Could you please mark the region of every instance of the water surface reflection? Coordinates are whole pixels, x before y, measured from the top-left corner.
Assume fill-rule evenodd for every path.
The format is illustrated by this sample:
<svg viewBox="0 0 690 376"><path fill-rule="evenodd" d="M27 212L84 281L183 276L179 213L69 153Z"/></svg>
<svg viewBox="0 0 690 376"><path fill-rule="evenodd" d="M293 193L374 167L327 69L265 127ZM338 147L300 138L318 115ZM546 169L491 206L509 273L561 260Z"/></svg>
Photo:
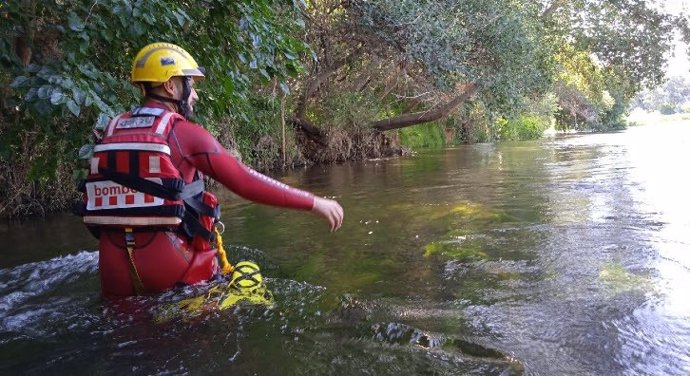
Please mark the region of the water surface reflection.
<svg viewBox="0 0 690 376"><path fill-rule="evenodd" d="M158 305L171 303L198 290L180 290L154 298L134 299L135 312L122 314L98 297L95 243L74 218L60 216L23 227L13 224L0 228L0 234L9 246L0 271L0 373L68 373L203 374L252 373L267 375L375 374L588 375L684 375L690 373L690 307L684 289L690 280L690 227L686 172L681 167L690 134L689 125L672 124L633 128L616 134L571 136L532 142L464 146L405 158L306 169L281 177L284 181L322 194L335 195L346 209L346 225L332 235L318 218L250 204L223 193L226 238L232 258L251 258L260 262L277 299L275 308L247 307L203 314L194 320L177 320L161 325L149 320Z"/></svg>

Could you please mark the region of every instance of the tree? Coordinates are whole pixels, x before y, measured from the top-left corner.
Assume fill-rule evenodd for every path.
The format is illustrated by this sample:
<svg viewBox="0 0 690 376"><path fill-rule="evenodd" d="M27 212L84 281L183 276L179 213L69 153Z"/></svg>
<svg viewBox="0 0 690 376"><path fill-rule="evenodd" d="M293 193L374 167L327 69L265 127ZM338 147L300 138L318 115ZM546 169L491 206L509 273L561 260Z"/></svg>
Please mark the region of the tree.
<svg viewBox="0 0 690 376"><path fill-rule="evenodd" d="M311 120L328 120L304 118L312 104L315 108L328 97L352 90L369 93L365 98L377 98L376 103L361 103L362 106L377 106L367 126L379 130L389 130L441 119L452 113L475 94L495 111L516 111L527 95L546 92L550 85L553 45L543 32L540 9L532 3L505 0L494 2L477 0L460 2L448 0L444 1L381 0L377 1L310 2L311 22L307 26L312 44L319 58L301 88L301 98L296 105L295 123L308 133L318 137L321 133Z"/></svg>
<svg viewBox="0 0 690 376"><path fill-rule="evenodd" d="M664 68L672 47L674 31L688 27L683 18L664 13L657 7L654 1L623 0L619 1L585 0L567 1L553 0L546 7L544 17L548 19L554 33L562 38L564 47L559 53L569 55L572 49L583 56L575 61L590 67L586 70L576 70L564 63L562 72L571 77L589 75L588 88L570 85L570 90L561 90L568 85L561 77L557 92L563 95L563 103L578 97L580 106L590 107L591 120L585 123L585 128L603 128L620 126L622 118L632 99L640 90L657 86L664 81ZM605 92L614 102L607 108L596 104ZM568 116L561 116L561 121L568 121ZM571 116L570 125L578 121ZM590 63L584 63L588 56L592 59Z"/></svg>
<svg viewBox="0 0 690 376"><path fill-rule="evenodd" d="M294 123L315 139L320 139L324 132L317 124L332 124L326 108L320 108L329 103L339 103L337 111L343 111L343 102L332 98L347 97L351 112L365 112L374 118L359 124L381 131L433 121L460 114L461 104L468 101L481 102L485 117L492 118L520 113L527 104L549 92L559 94L573 122L584 128L604 128L609 124L619 125L630 100L641 88L657 85L663 78L663 68L675 29L683 25L679 18L661 12L648 2L634 0L610 1L596 0L554 1L433 1L352 0L347 2L311 1L309 9L308 38L318 57L299 87L300 98L296 103ZM352 101L355 92L360 101ZM352 116L335 116L346 120Z"/></svg>
<svg viewBox="0 0 690 376"><path fill-rule="evenodd" d="M661 86L653 90L647 90L643 91L637 95L632 103L632 107L639 107L648 111L660 111L663 107L667 111L678 112L685 103L690 102L690 82L684 77L676 76L670 78Z"/></svg>

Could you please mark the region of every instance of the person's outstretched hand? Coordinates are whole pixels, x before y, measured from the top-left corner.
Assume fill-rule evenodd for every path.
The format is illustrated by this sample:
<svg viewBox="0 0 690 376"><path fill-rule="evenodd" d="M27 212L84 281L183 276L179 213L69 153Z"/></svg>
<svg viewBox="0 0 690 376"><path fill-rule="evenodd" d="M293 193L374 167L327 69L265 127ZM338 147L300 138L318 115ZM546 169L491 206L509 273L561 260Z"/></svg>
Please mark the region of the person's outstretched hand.
<svg viewBox="0 0 690 376"><path fill-rule="evenodd" d="M329 223L331 227L331 232L336 231L341 227L343 221L344 215L344 211L340 204L334 200L326 199L318 197L314 197L314 203L313 207L311 211L325 218Z"/></svg>

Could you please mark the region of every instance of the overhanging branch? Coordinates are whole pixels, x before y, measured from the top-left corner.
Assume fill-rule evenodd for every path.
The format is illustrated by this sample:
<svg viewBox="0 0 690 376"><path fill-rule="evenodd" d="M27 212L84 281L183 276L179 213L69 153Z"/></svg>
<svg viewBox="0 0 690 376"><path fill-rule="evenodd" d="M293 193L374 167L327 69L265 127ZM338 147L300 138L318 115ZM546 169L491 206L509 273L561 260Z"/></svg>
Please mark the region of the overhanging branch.
<svg viewBox="0 0 690 376"><path fill-rule="evenodd" d="M433 121L447 117L454 109L472 96L477 90L476 84L468 84L460 94L448 102L434 110L406 114L378 121L371 123L370 126L377 130L382 131L397 129Z"/></svg>

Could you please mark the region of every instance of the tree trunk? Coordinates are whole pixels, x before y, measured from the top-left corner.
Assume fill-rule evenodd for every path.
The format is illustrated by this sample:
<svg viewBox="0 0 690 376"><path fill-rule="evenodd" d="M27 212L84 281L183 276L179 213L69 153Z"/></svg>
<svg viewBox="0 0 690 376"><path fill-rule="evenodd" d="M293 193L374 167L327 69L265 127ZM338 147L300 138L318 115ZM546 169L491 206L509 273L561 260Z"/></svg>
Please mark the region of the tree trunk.
<svg viewBox="0 0 690 376"><path fill-rule="evenodd" d="M471 97L477 90L477 86L473 83L465 86L463 92L447 103L433 110L419 112L408 114L404 114L399 116L378 121L371 123L370 126L377 130L382 131L402 128L433 121L441 119L449 115L451 111Z"/></svg>
<svg viewBox="0 0 690 376"><path fill-rule="evenodd" d="M24 66L28 66L31 62L32 54L32 47L34 39L35 29L35 21L33 21L33 17L26 17L30 20L23 24L23 30L20 35L17 36L14 41L14 48L15 52ZM34 16L36 12L36 0L23 0L21 4L24 11L28 10L27 16Z"/></svg>
<svg viewBox="0 0 690 376"><path fill-rule="evenodd" d="M303 118L298 117L294 117L289 120L295 127L303 132L308 138L317 143L323 146L327 146L327 142L325 140L325 135L323 131L318 127L312 124L307 120Z"/></svg>
<svg viewBox="0 0 690 376"><path fill-rule="evenodd" d="M286 129L285 108L286 96L284 93L281 97L280 109L282 137L282 168L284 169L286 165Z"/></svg>
<svg viewBox="0 0 690 376"><path fill-rule="evenodd" d="M325 68L325 69L308 80L303 91L296 104L295 117L302 119L306 111L307 103L315 93L321 84L330 76L336 72L342 67L352 63L360 55L364 48L360 47L349 55L335 62L330 66Z"/></svg>

